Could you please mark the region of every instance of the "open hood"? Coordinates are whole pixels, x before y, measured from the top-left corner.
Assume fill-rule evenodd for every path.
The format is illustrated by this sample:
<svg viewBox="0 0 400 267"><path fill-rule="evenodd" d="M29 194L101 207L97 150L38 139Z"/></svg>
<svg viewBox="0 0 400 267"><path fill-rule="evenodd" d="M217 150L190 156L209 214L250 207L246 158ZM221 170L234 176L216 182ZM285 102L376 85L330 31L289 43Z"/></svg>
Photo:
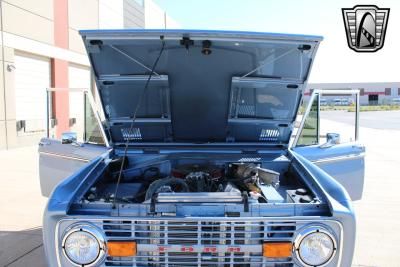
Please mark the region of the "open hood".
<svg viewBox="0 0 400 267"><path fill-rule="evenodd" d="M170 30L90 30L81 32L91 63L106 119L110 141L116 145L128 141L139 144L160 143L246 143L288 144L294 121L317 48L322 37L313 36L244 32ZM130 131L130 121L149 75L162 47L162 42L166 43L138 112L134 127Z"/></svg>

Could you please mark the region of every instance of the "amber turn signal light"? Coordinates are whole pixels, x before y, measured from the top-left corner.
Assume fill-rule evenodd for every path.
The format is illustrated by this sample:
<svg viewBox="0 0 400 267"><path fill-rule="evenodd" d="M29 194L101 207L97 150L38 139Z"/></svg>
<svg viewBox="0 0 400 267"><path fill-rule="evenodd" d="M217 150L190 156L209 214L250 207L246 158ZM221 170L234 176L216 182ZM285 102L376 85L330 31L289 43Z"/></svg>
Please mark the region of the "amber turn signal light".
<svg viewBox="0 0 400 267"><path fill-rule="evenodd" d="M291 257L292 255L292 243L288 242L265 242L267 243L263 243L263 255L264 257L277 258L282 258Z"/></svg>
<svg viewBox="0 0 400 267"><path fill-rule="evenodd" d="M118 241L111 241L107 243L107 252L109 256L120 257L124 257L135 256L137 251L136 244L136 242L128 241L130 242Z"/></svg>

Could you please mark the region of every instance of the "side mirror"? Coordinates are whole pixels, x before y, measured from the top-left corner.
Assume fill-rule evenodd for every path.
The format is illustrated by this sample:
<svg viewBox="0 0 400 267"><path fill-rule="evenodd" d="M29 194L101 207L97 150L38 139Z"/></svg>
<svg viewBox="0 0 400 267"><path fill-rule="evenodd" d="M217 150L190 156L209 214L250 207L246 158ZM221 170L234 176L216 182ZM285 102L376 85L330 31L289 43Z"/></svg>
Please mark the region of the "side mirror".
<svg viewBox="0 0 400 267"><path fill-rule="evenodd" d="M326 136L326 143L323 144L319 147L324 148L326 148L331 147L335 145L340 144L340 134L336 133L327 133Z"/></svg>
<svg viewBox="0 0 400 267"><path fill-rule="evenodd" d="M77 141L77 133L75 132L66 132L62 133L61 139L61 143L64 144L69 144L76 143Z"/></svg>

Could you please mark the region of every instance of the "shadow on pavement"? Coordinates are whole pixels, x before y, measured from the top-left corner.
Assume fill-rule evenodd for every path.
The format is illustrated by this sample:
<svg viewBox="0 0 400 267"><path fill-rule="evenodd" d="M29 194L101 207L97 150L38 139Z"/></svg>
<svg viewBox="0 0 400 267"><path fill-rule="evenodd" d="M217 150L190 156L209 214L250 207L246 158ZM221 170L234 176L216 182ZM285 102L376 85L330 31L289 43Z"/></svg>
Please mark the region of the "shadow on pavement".
<svg viewBox="0 0 400 267"><path fill-rule="evenodd" d="M34 267L46 267L42 239L42 227L38 228L33 228L20 231L0 231L0 267L23 267L27 266Z"/></svg>

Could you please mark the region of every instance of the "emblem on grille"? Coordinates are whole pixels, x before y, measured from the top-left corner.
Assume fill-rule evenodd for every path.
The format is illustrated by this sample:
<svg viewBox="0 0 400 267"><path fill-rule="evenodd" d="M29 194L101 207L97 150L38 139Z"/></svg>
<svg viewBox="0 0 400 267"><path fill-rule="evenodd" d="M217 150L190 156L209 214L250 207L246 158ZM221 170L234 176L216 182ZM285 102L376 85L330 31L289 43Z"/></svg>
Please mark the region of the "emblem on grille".
<svg viewBox="0 0 400 267"><path fill-rule="evenodd" d="M357 5L352 8L343 8L342 13L345 26L348 45L350 48L357 52L374 52L382 48L384 43L390 8L379 8L374 5Z"/></svg>

